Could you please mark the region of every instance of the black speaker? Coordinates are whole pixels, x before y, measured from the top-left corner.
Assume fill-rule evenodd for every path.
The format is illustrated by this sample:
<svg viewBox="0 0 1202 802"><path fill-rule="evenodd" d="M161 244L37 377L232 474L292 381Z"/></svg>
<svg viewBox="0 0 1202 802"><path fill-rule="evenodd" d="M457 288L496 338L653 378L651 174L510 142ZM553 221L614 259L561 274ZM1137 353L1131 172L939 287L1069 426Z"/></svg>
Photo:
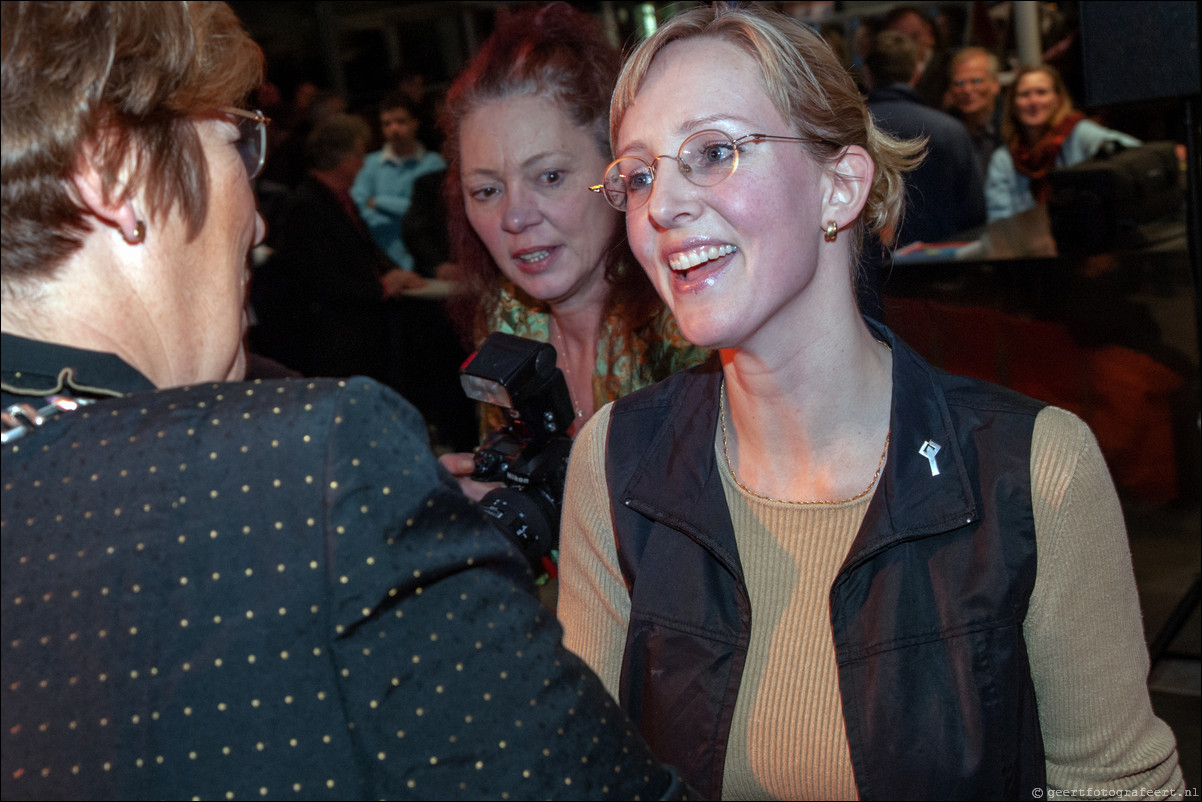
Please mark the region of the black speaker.
<svg viewBox="0 0 1202 802"><path fill-rule="evenodd" d="M1200 93L1198 38L1199 15L1197 2L1110 2L1083 0L1079 5L1086 106L1091 107L1157 99L1194 96Z"/></svg>

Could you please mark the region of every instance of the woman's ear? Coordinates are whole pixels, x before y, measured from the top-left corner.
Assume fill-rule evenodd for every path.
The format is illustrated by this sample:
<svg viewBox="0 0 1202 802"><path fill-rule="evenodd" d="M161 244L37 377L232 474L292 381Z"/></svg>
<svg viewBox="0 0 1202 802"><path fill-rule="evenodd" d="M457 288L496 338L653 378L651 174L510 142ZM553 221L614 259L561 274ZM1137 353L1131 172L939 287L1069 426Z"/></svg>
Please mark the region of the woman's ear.
<svg viewBox="0 0 1202 802"><path fill-rule="evenodd" d="M853 224L859 217L868 199L874 176L874 162L862 147L852 145L846 147L835 162L827 168L827 189L825 197L821 225L825 226L831 220L835 221L837 228L841 230Z"/></svg>
<svg viewBox="0 0 1202 802"><path fill-rule="evenodd" d="M139 219L131 201L127 199L122 199L122 193L115 189L106 195L103 181L91 158L85 157L80 159L72 178L80 200L90 213L104 225L117 229L129 244L139 244L145 239L146 227L144 221Z"/></svg>

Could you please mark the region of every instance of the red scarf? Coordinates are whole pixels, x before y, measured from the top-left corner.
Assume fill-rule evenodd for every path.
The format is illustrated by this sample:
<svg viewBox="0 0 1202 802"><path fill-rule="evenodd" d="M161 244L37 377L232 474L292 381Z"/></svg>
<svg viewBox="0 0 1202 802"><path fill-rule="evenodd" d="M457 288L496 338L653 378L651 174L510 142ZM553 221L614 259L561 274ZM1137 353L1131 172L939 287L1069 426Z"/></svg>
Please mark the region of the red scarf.
<svg viewBox="0 0 1202 802"><path fill-rule="evenodd" d="M1030 189L1037 203L1046 203L1050 190L1050 184L1047 179L1048 173L1055 168L1057 159L1065 142L1079 121L1085 118L1084 114L1074 111L1045 133L1031 146L1020 141L1012 145L1011 150L1015 167L1017 172L1030 178Z"/></svg>

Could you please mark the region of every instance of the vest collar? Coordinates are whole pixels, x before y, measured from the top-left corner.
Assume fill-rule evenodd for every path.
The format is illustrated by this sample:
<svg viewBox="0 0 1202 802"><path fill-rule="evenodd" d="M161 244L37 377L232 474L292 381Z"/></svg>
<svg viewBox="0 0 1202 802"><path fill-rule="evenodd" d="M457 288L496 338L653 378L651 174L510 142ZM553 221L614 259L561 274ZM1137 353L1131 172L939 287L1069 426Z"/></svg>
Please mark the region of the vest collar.
<svg viewBox="0 0 1202 802"><path fill-rule="evenodd" d="M891 406L891 440L887 462L860 529L844 564L844 570L874 552L893 543L950 530L974 521L978 514L961 446L952 425L946 398L934 368L883 324L866 320L874 335L893 349L893 396ZM933 449L930 444L939 447L932 457L927 456Z"/></svg>
<svg viewBox="0 0 1202 802"><path fill-rule="evenodd" d="M892 436L887 462L859 532L844 564L844 569L895 542L929 535L962 526L978 517L960 444L954 435L946 400L934 369L884 325L866 319L872 334L893 348ZM614 406L613 414L635 414L653 407L666 407L666 416L620 497L625 505L690 535L741 577L734 535L717 466L714 444L718 420L719 386L722 376L719 361L713 358L702 367L667 381L666 392L645 394ZM939 447L933 458L939 474L933 475L931 461L920 450L927 441Z"/></svg>

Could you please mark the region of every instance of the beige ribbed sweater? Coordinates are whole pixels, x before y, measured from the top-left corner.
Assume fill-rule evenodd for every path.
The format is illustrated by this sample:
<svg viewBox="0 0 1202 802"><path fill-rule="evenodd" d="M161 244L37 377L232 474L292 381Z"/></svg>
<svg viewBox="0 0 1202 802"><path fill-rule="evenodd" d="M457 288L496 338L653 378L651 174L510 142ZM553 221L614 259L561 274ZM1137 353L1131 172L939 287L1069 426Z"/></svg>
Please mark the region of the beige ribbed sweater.
<svg viewBox="0 0 1202 802"><path fill-rule="evenodd" d="M1152 711L1146 688L1148 661L1122 512L1096 441L1084 423L1063 409L1047 408L1037 416L1032 445L1032 490L1038 554L1037 576L1024 631L1029 650L1045 745L1049 787L1059 789L1184 788L1173 733ZM816 506L770 502L753 497L736 487L719 453L718 462L752 604L754 625L725 761L723 799L853 799L857 797L844 726L829 619L829 590L871 500ZM609 406L598 412L577 438L570 465L561 542L559 613L568 647L583 657L616 698L630 602L617 564L604 468L604 446L609 424Z"/></svg>

